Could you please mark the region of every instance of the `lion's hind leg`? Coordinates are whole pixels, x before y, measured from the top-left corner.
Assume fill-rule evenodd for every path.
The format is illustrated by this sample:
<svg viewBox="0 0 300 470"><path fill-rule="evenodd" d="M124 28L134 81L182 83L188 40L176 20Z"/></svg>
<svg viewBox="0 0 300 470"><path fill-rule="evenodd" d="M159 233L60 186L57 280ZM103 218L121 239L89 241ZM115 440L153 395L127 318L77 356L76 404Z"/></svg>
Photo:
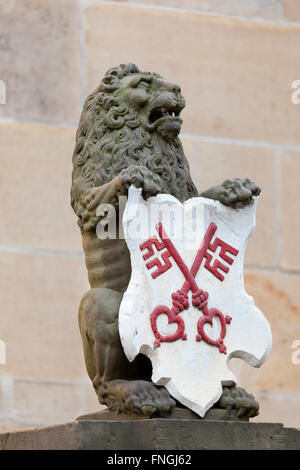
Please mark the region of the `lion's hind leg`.
<svg viewBox="0 0 300 470"><path fill-rule="evenodd" d="M79 310L79 325L83 344L86 367L98 397L100 403L105 404L112 410L149 415L158 412L167 412L175 403L164 388L155 386L152 382L145 380L140 380L141 374L138 369L141 361L136 360L131 363L127 360L121 344L118 327L118 320L119 308L123 295L111 289L105 288L94 288L87 292L82 299Z"/></svg>

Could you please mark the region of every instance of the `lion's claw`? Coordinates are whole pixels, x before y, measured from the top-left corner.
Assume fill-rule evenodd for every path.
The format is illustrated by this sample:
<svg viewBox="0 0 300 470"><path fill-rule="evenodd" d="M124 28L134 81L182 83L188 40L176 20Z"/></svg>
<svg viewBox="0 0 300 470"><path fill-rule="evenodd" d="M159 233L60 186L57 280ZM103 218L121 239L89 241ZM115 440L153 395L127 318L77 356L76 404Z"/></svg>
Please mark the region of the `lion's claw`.
<svg viewBox="0 0 300 470"><path fill-rule="evenodd" d="M224 204L233 207L243 207L252 202L253 196L258 196L260 193L260 188L253 182L248 178L243 179L237 178L225 180L221 186L223 189L223 193L221 192L219 201Z"/></svg>
<svg viewBox="0 0 300 470"><path fill-rule="evenodd" d="M218 407L230 410L231 409L237 410L237 417L256 417L259 413L259 405L252 394L247 393L244 389L236 386L231 387L223 387L223 393L220 399L217 404Z"/></svg>
<svg viewBox="0 0 300 470"><path fill-rule="evenodd" d="M143 166L130 166L123 170L120 175L121 177L121 182L124 188L128 190L131 185L133 185L138 188L143 188L143 196L146 200L148 197L155 196L160 192L160 184L158 176L151 172L147 167Z"/></svg>
<svg viewBox="0 0 300 470"><path fill-rule="evenodd" d="M222 203L227 206L234 208L239 208L244 207L248 205L253 201L253 197L259 195L261 190L255 183L248 178L240 179L242 178L234 178L232 179L227 179L220 185L210 188L202 193L201 196L220 201Z"/></svg>

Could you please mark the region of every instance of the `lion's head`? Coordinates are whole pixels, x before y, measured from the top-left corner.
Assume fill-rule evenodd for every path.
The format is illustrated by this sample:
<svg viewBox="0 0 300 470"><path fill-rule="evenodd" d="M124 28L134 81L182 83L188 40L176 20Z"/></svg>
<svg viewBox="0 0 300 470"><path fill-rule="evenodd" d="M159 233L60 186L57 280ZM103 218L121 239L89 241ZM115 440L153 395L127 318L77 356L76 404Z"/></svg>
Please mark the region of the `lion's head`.
<svg viewBox="0 0 300 470"><path fill-rule="evenodd" d="M179 114L185 105L179 86L169 82L156 73L141 72L135 64L126 64L109 69L99 86L85 101L76 136L76 144L73 157L73 169L72 202L73 208L77 213L77 204L83 189L99 186L110 181L123 169L131 165L144 165L159 176L161 181L161 192L170 193L182 201L198 194L190 176L189 166L183 151L181 143L178 137L182 122Z"/></svg>

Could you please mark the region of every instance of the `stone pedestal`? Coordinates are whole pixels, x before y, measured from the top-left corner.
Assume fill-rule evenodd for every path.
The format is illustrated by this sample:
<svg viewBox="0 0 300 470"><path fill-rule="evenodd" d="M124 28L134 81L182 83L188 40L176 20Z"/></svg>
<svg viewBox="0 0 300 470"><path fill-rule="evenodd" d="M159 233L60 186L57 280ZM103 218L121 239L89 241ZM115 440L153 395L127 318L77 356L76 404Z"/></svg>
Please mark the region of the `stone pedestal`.
<svg viewBox="0 0 300 470"><path fill-rule="evenodd" d="M31 430L0 434L0 450L44 450L48 449L59 450L176 450L269 450L300 450L300 431L293 428L284 428L283 424L269 423L250 423L246 421L226 421L210 419L188 419L168 418L109 420L103 414L101 419L83 419L70 423L55 426L35 428Z"/></svg>

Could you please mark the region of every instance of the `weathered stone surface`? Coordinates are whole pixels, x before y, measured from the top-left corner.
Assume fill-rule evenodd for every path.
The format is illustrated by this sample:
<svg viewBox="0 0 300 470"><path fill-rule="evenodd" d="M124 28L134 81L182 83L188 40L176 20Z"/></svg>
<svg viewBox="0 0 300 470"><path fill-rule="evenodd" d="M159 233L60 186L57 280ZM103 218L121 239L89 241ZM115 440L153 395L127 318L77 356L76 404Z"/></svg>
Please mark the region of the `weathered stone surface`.
<svg viewBox="0 0 300 470"><path fill-rule="evenodd" d="M70 450L74 449L81 450L186 450L196 449L205 450L300 450L300 432L292 428L284 428L282 424L223 422L218 421L151 419L152 420L129 421L79 421L57 426L40 428L12 433L0 434L0 450Z"/></svg>
<svg viewBox="0 0 300 470"><path fill-rule="evenodd" d="M65 0L58 5L55 0L25 0L21 1L9 0L0 4L0 50L1 54L0 71L0 78L5 81L7 90L6 105L0 107L0 115L20 119L49 121L64 121L75 122L79 115L80 99L80 55L79 12L78 3L71 0Z"/></svg>
<svg viewBox="0 0 300 470"><path fill-rule="evenodd" d="M97 3L88 5L85 11L86 39L87 86L90 91L96 86L105 71L114 64L124 63L129 60L127 51L130 50L130 60L147 70L159 70L162 75L181 85L188 106L183 114L184 121L183 132L211 136L282 143L299 144L300 138L298 126L299 116L299 108L291 103L291 82L297 78L300 65L300 56L295 46L300 40L300 27L291 28L284 25L235 20L169 10L149 9L146 15L144 9L126 5ZM120 48L126 33L126 48ZM99 60L99 44L101 44L101 64ZM112 24L115 30L112 35Z"/></svg>
<svg viewBox="0 0 300 470"><path fill-rule="evenodd" d="M18 431L11 433L4 433L0 434L0 450L75 450L78 448L77 444L76 423L68 423L70 424L59 425L51 427L38 427L23 431Z"/></svg>
<svg viewBox="0 0 300 470"><path fill-rule="evenodd" d="M74 414L82 412L85 408L83 384L71 384L44 382L35 382L32 380L23 380L17 379L14 384L14 397L15 419L25 422L32 422L36 424L54 424L58 422L57 415L59 416L59 422L63 423L74 419Z"/></svg>
<svg viewBox="0 0 300 470"><path fill-rule="evenodd" d="M145 5L150 5L180 8L186 10L190 9L227 14L259 17L276 19L281 17L282 7L281 0L201 0L186 0L183 2L180 0L129 0L129 2L138 3ZM292 1L297 2L297 0L293 0Z"/></svg>
<svg viewBox="0 0 300 470"><path fill-rule="evenodd" d="M298 0L284 0L284 14L286 19L292 21L300 21L300 4Z"/></svg>
<svg viewBox="0 0 300 470"><path fill-rule="evenodd" d="M74 221L69 203L70 184L69 180L72 167L71 158L75 136L75 128L22 124L8 124L0 123L1 156L1 174L0 197L5 203L1 210L0 239L0 245L7 246L49 250L70 251L82 252L81 237Z"/></svg>
<svg viewBox="0 0 300 470"><path fill-rule="evenodd" d="M14 401L13 390L13 378L7 375L1 373L0 378L0 414L1 420L8 420L14 418L13 411L13 405Z"/></svg>
<svg viewBox="0 0 300 470"><path fill-rule="evenodd" d="M13 419L9 421L3 420L5 421L0 421L0 433L14 432L18 431L32 428L36 428L36 424L25 424L21 422L14 419Z"/></svg>
<svg viewBox="0 0 300 470"><path fill-rule="evenodd" d="M85 291L87 287L86 274L83 259L78 257L34 254L2 251L0 259L0 271L6 274L1 279L0 293L2 309L1 314L1 339L6 342L7 354L7 364L0 366L4 374L19 377L53 380L85 380L81 342L77 324L77 314L80 297Z"/></svg>
<svg viewBox="0 0 300 470"><path fill-rule="evenodd" d="M281 222L280 226L281 234L281 265L283 269L300 271L300 252L299 245L300 233L299 210L299 184L300 162L300 153L296 152L284 152L281 159L281 206L280 210L281 216Z"/></svg>
<svg viewBox="0 0 300 470"><path fill-rule="evenodd" d="M100 410L104 407L99 404L95 393L91 385L85 382L64 383L64 381L43 381L20 379L4 375L0 375L0 432L11 432L39 425L48 425L64 423L68 421L73 420L76 415L84 413L90 413L96 410Z"/></svg>
<svg viewBox="0 0 300 470"><path fill-rule="evenodd" d="M96 394L91 382L90 382L83 384L84 396L84 407L86 411L86 413L92 413L96 411L100 411L106 408L105 407L105 406L100 404L98 400L97 394Z"/></svg>
<svg viewBox="0 0 300 470"><path fill-rule="evenodd" d="M288 394L300 394L300 383L299 378L300 366L292 363L292 343L300 338L300 328L299 319L300 311L299 306L300 302L299 275L254 270L246 274L245 282L246 288L250 295L255 296L255 301L258 307L262 310L272 326L273 346L268 360L262 369L253 369L241 361L234 360L234 372L238 376L239 384L254 393L259 392L264 392L282 394L287 393L286 405L293 408L289 401ZM287 417L286 423L295 423L300 427L300 416L296 413L292 422ZM284 420L284 413L276 408L274 412L277 420ZM269 419L269 414L261 416L265 419Z"/></svg>
<svg viewBox="0 0 300 470"><path fill-rule="evenodd" d="M279 233L277 225L276 215L280 196L274 189L278 183L276 177L276 160L274 150L249 146L242 146L200 141L186 136L183 141L185 153L189 161L194 181L198 189L201 190L233 176L249 177L259 185L262 189L256 214L256 227L247 246L245 258L246 265L266 267L275 266L278 260L278 254L277 250Z"/></svg>
<svg viewBox="0 0 300 470"><path fill-rule="evenodd" d="M300 395L296 393L274 393L255 393L256 397L260 405L260 413L254 420L254 422L277 422L281 420L285 426L294 427L300 429ZM296 368L295 376L298 378L299 383L299 373ZM300 370L300 364L297 369Z"/></svg>
<svg viewBox="0 0 300 470"><path fill-rule="evenodd" d="M252 205L236 210L226 207L219 202L203 198L193 198L182 204L169 194L162 194L145 201L140 190L131 186L123 219L125 239L130 252L132 272L130 282L122 300L119 313L119 328L121 340L127 358L132 362L139 353L146 354L151 360L153 369L152 380L155 384L164 386L174 398L201 416L219 399L222 393L222 386L237 381L227 366L227 358L237 357L256 367L262 365L268 356L272 342L270 325L261 312L254 305L253 299L244 291L243 276L244 254L248 239L254 227L256 200ZM227 243L220 250L225 249L230 261L230 268L223 265L213 274L202 261L210 246L215 244L215 240ZM196 271L190 280L184 274L184 267L190 271L212 224L214 228ZM192 304L191 289L194 297L200 288L208 292L207 307L202 307L200 312ZM184 287L186 281L190 282L185 293L189 305L176 308L183 300L171 301ZM164 252L153 252L153 236L165 245ZM168 245L163 232L156 233L159 220L171 241ZM159 274L159 261L166 268ZM183 324L183 331L171 340L171 335L178 333ZM177 229L171 223L171 213L174 219ZM222 259L217 255L218 263L224 263ZM199 327L202 318L203 328ZM214 309L218 309L217 317Z"/></svg>

